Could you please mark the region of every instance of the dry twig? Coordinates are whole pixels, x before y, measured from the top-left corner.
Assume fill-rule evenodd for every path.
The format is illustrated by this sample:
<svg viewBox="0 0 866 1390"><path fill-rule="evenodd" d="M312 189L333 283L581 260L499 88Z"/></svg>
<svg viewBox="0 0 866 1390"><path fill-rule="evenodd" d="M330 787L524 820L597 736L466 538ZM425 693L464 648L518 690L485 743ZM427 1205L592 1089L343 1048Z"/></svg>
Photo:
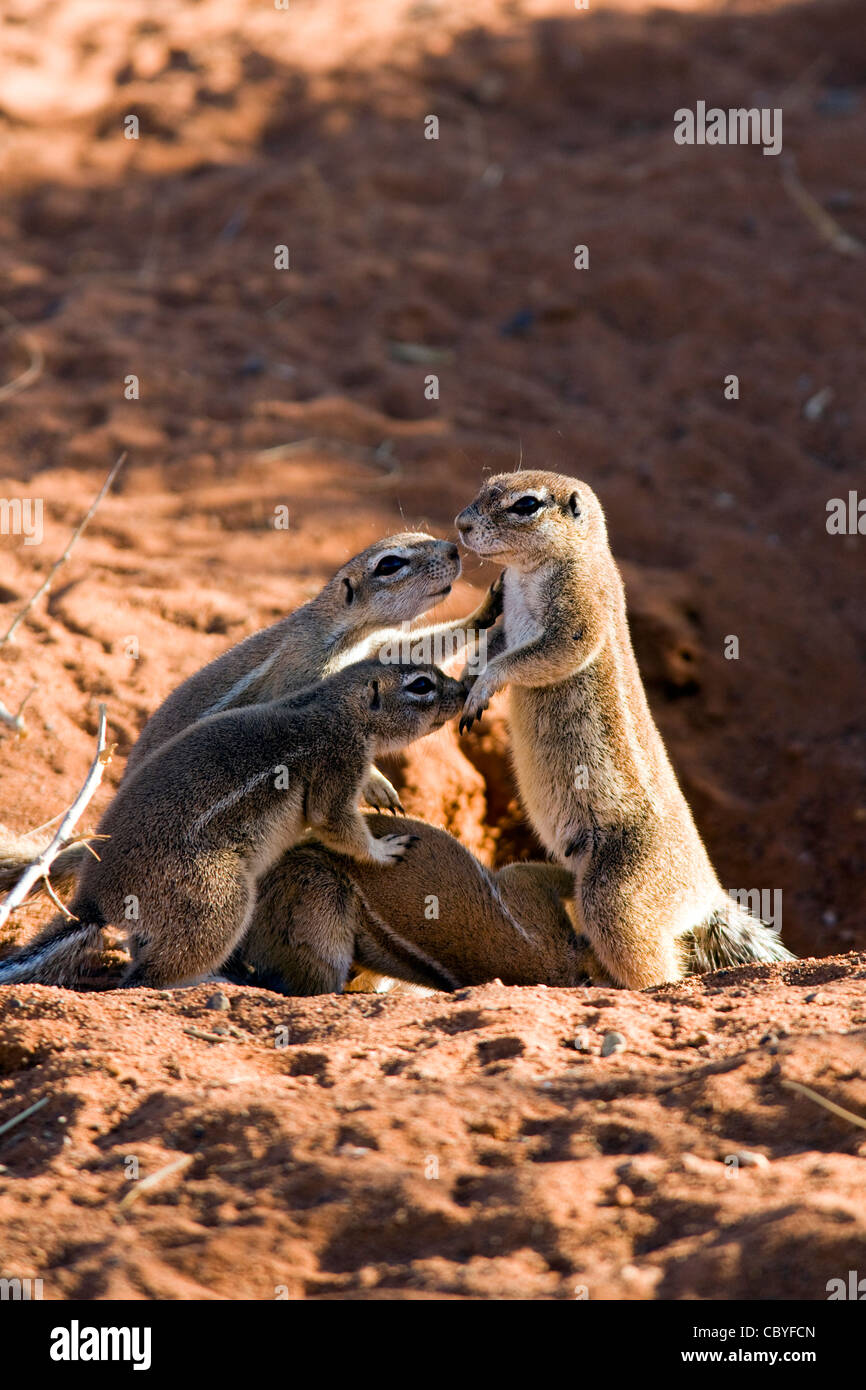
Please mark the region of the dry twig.
<svg viewBox="0 0 866 1390"><path fill-rule="evenodd" d="M89 522L126 459L127 455L124 451L118 458L89 509L73 533L63 553L52 567L43 583L16 616L8 630L0 639L0 647L11 641L17 628L42 595L49 590L57 572L69 557L71 550Z"/></svg>
<svg viewBox="0 0 866 1390"><path fill-rule="evenodd" d="M23 328L17 319L6 308L0 308L0 318L8 327L14 331L27 352L29 359L28 365L22 373L0 387L0 401L7 399L25 389L36 381L41 374L44 366L44 356L38 343Z"/></svg>
<svg viewBox="0 0 866 1390"><path fill-rule="evenodd" d="M811 1088L799 1082L783 1078L781 1084L786 1088L800 1093L839 1117L859 1127L866 1129L866 1119L838 1105Z"/></svg>
<svg viewBox="0 0 866 1390"><path fill-rule="evenodd" d="M44 1097L16 1115L2 1125L0 1125L0 1135L5 1133L26 1119L47 1104L50 1097Z"/></svg>
<svg viewBox="0 0 866 1390"><path fill-rule="evenodd" d="M123 1196L118 1205L118 1210L123 1210L137 1201L140 1195L156 1187L167 1177L183 1170L192 1165L198 1155L192 1154L185 1154L138 1182Z"/></svg>
<svg viewBox="0 0 866 1390"><path fill-rule="evenodd" d="M21 702L16 713L12 714L0 701L0 721L10 727L16 732L23 732L25 728L23 717L23 711L27 703L38 687L33 685Z"/></svg>
<svg viewBox="0 0 866 1390"><path fill-rule="evenodd" d="M780 170L784 188L790 197L816 229L821 237L835 250L843 254L862 256L866 248L859 239L845 231L841 226L821 205L805 187L800 179L795 158L791 156L785 156Z"/></svg>
<svg viewBox="0 0 866 1390"><path fill-rule="evenodd" d="M71 832L100 783L105 767L112 757L113 747L106 747L106 707L100 703L96 753L84 783L75 800L64 816L53 839L46 847L27 867L20 878L0 905L0 928L7 921L12 911L24 901L35 884L41 879L47 880L51 864L56 856L73 838Z"/></svg>

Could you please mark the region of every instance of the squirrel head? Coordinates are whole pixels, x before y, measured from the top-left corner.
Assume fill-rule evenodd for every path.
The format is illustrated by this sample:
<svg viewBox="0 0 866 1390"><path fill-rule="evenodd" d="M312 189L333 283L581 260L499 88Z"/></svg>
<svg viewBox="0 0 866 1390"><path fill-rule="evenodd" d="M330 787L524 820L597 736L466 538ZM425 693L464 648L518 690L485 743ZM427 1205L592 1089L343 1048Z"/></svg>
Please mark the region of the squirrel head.
<svg viewBox="0 0 866 1390"><path fill-rule="evenodd" d="M494 476L486 482L473 502L458 515L455 522L463 544L481 556L515 568L533 568L547 560L556 552L583 546L606 546L607 540L603 511L597 498L587 484L567 476L541 471L521 471Z"/></svg>
<svg viewBox="0 0 866 1390"><path fill-rule="evenodd" d="M433 664L415 664L391 663L370 660L345 668L341 676L354 682L364 705L364 720L374 741L376 755L397 750L439 728L462 711L467 691L464 683L448 676Z"/></svg>
<svg viewBox="0 0 866 1390"><path fill-rule="evenodd" d="M439 540L425 533L406 532L391 536L375 543L342 566L328 586L329 593L334 595L343 624L353 627L368 623L372 626L388 625L401 620L409 620L425 612L437 602L447 596L461 571L459 551L453 541Z"/></svg>

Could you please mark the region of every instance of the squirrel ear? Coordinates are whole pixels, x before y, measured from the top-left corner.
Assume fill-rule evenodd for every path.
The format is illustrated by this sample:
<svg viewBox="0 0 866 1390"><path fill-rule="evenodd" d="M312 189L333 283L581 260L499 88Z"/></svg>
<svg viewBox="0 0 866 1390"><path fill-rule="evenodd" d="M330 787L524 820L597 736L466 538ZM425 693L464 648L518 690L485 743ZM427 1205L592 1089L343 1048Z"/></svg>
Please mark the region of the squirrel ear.
<svg viewBox="0 0 866 1390"><path fill-rule="evenodd" d="M346 599L345 599L347 606L353 603L355 592L351 579L346 577L342 580L346 590Z"/></svg>
<svg viewBox="0 0 866 1390"><path fill-rule="evenodd" d="M573 492L569 498L568 505L572 515L576 518L581 515L581 511L579 499L577 492Z"/></svg>
<svg viewBox="0 0 866 1390"><path fill-rule="evenodd" d="M381 704L379 690L379 681L373 680L368 684L368 689L370 693L369 708L373 710L380 710Z"/></svg>

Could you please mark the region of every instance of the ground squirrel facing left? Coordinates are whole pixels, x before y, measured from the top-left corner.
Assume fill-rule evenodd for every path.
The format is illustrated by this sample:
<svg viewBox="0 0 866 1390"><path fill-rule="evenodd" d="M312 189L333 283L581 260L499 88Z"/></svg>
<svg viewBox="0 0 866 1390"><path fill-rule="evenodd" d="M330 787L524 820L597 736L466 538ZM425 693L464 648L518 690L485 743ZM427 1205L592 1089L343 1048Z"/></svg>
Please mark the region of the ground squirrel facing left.
<svg viewBox="0 0 866 1390"><path fill-rule="evenodd" d="M509 686L511 750L521 798L535 830L550 853L574 874L577 923L615 983L637 989L680 979L685 969L792 958L773 930L744 911L721 889L650 711L630 639L622 579L610 548L602 507L587 483L545 471L523 471L492 477L455 521L465 546L505 567L503 625L498 647L488 647L489 662L472 686L461 727L471 726L497 691Z"/></svg>
<svg viewBox="0 0 866 1390"><path fill-rule="evenodd" d="M177 984L218 968L242 938L254 908L258 880L309 827L326 844L353 858L387 866L408 848L407 836L373 837L358 810L358 795L372 756L401 748L442 725L461 710L466 687L433 666L384 665L374 661L355 664L295 696L208 717L163 745L123 785L99 822L100 858L86 861L69 909L74 921L57 918L26 947L0 962L0 982L69 983L108 923L127 928L133 960L125 983L158 986Z"/></svg>

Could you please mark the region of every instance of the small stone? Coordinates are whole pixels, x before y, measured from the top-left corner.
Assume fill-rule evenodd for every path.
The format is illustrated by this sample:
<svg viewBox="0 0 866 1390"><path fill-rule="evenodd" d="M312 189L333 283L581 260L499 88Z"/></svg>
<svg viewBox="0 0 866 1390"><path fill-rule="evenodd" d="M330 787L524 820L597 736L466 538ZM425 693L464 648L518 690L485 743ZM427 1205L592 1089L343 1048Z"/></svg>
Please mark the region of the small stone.
<svg viewBox="0 0 866 1390"><path fill-rule="evenodd" d="M337 1150L337 1154L344 1157L359 1158L365 1157L371 1152L370 1148L347 1143L340 1146Z"/></svg>
<svg viewBox="0 0 866 1390"><path fill-rule="evenodd" d="M622 1034L612 1029L604 1035L601 1047L601 1057L608 1057L625 1049L626 1045L626 1039Z"/></svg>
<svg viewBox="0 0 866 1390"><path fill-rule="evenodd" d="M626 1207L634 1204L634 1195L630 1188L624 1184L620 1184L615 1188L614 1199L615 1205L622 1207Z"/></svg>
<svg viewBox="0 0 866 1390"><path fill-rule="evenodd" d="M710 1166L708 1162L697 1155L690 1152L683 1153L681 1162L684 1170L691 1173L701 1174L705 1174Z"/></svg>
<svg viewBox="0 0 866 1390"><path fill-rule="evenodd" d="M575 1033L573 1045L575 1050L581 1053L588 1053L590 1050L590 1034L588 1029L584 1028L580 1028Z"/></svg>
<svg viewBox="0 0 866 1390"><path fill-rule="evenodd" d="M222 1011L228 1011L230 1008L230 1002L228 998L222 991L219 991L206 1000L206 1008L211 1010Z"/></svg>
<svg viewBox="0 0 866 1390"><path fill-rule="evenodd" d="M819 1001L819 991L815 990L807 994L804 998L804 1002L811 1003Z"/></svg>
<svg viewBox="0 0 866 1390"><path fill-rule="evenodd" d="M766 1156L756 1151L742 1150L736 1152L734 1156L739 1166L744 1167L769 1167L769 1161Z"/></svg>

